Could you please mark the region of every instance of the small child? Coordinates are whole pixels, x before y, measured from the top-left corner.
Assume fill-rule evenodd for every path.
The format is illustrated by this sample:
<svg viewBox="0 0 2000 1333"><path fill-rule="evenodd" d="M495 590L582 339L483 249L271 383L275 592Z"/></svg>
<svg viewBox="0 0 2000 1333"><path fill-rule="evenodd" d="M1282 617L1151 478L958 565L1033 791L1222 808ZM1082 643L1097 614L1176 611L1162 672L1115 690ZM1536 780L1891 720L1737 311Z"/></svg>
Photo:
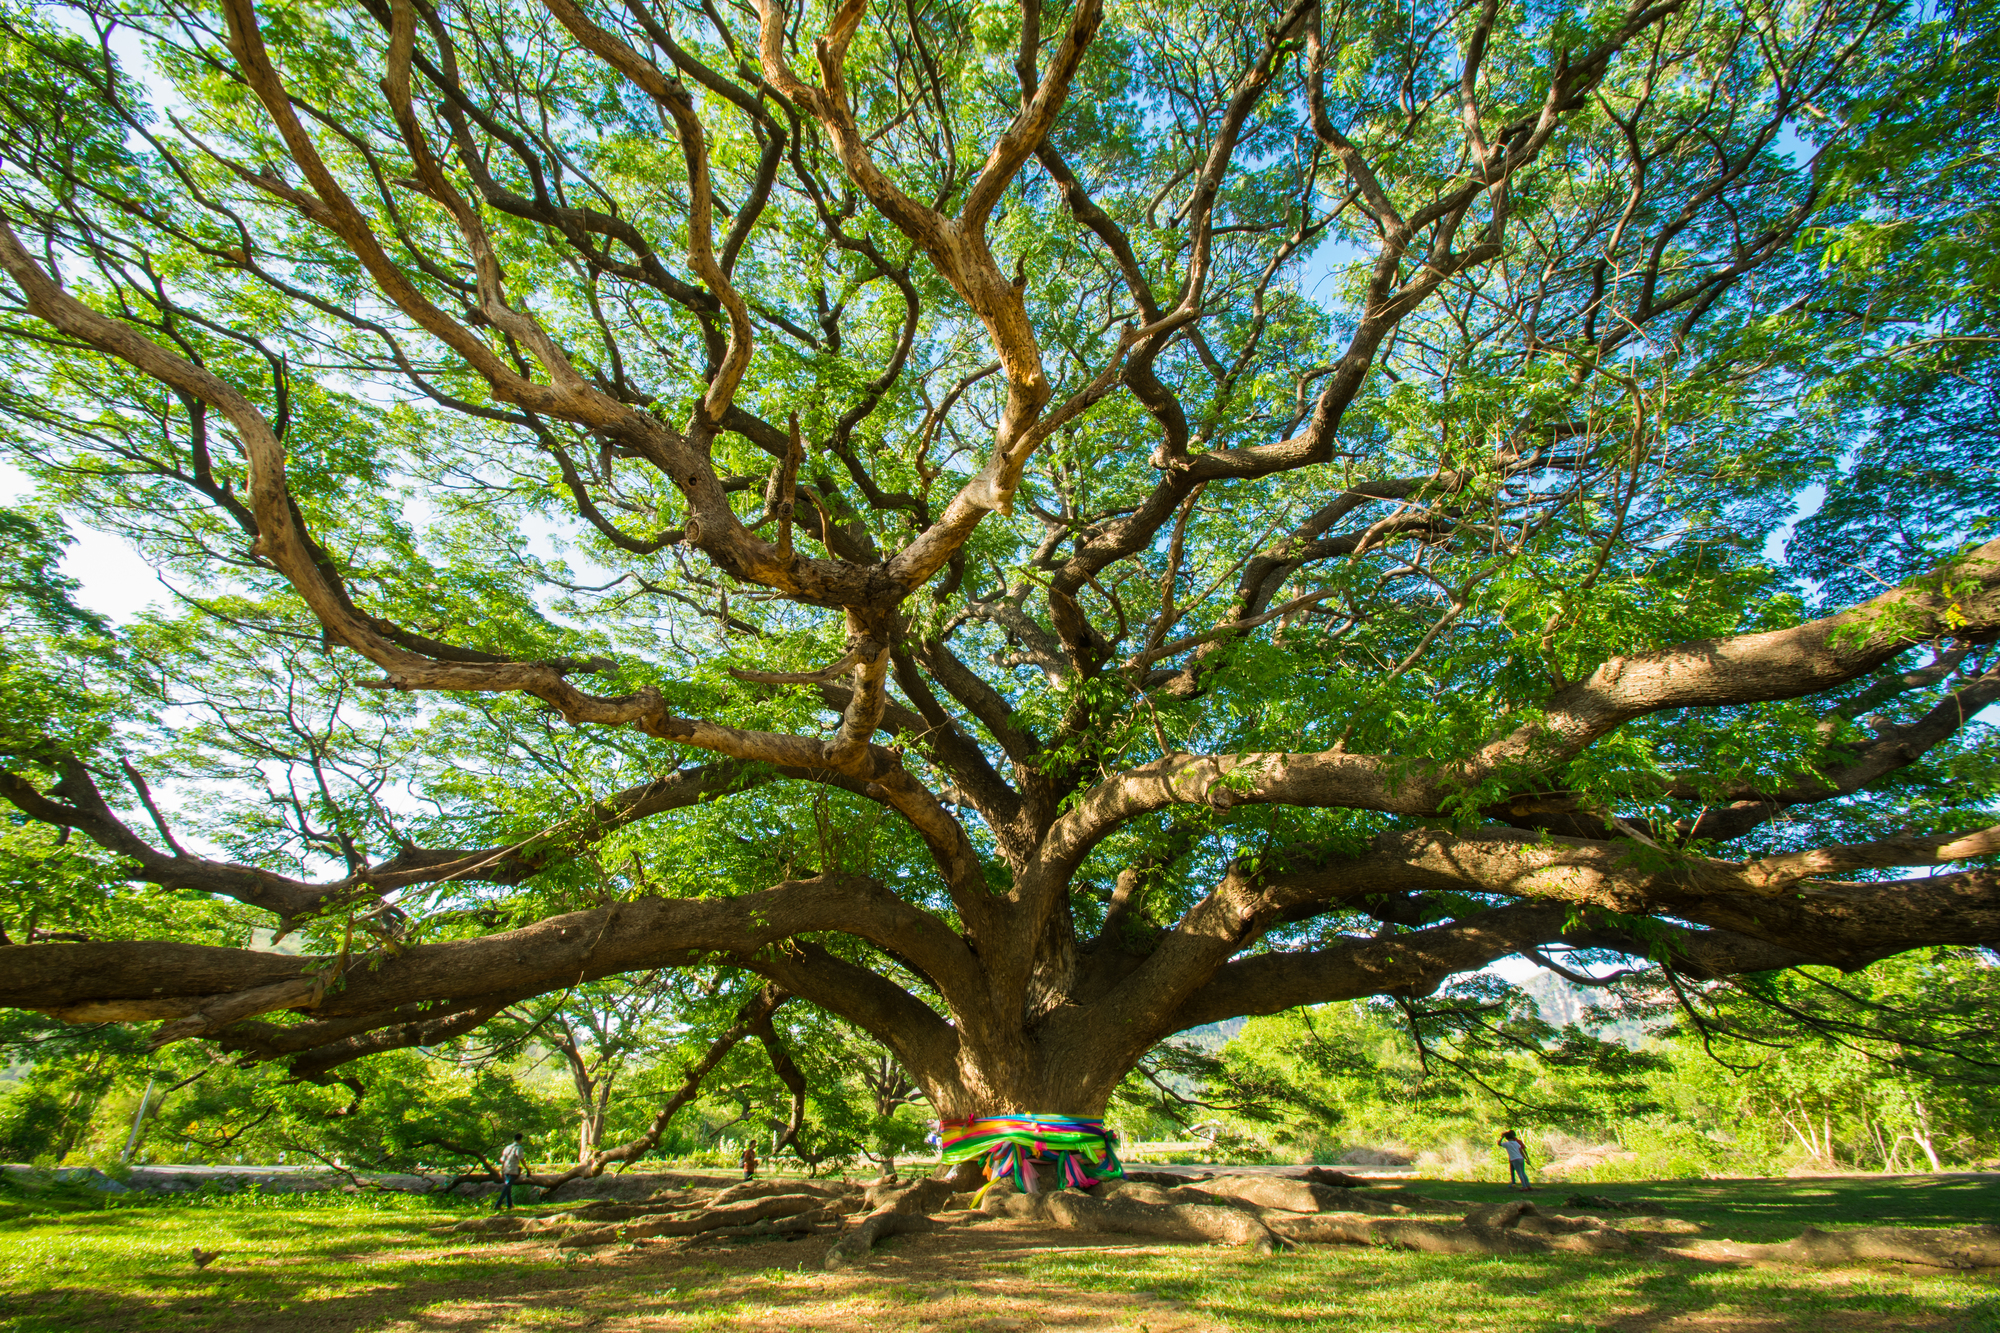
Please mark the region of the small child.
<svg viewBox="0 0 2000 1333"><path fill-rule="evenodd" d="M747 1181L754 1179L758 1160L754 1144L746 1144L741 1156L741 1164L743 1171L743 1179Z"/></svg>

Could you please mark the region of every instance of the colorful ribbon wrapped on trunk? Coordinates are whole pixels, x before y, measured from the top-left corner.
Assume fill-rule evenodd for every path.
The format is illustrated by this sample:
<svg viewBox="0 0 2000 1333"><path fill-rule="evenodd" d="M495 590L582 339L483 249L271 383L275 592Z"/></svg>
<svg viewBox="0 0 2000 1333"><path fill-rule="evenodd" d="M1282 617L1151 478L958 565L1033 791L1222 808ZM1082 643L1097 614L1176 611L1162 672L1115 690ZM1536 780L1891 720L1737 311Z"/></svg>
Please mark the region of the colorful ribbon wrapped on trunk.
<svg viewBox="0 0 2000 1333"><path fill-rule="evenodd" d="M1114 1149L1115 1134L1107 1129L1101 1119L1038 1114L1013 1114L940 1122L942 1161L949 1164L984 1156L984 1171L989 1183L979 1191L980 1197L999 1180L1008 1179L1023 1193L1067 1187L1085 1189L1102 1180L1123 1177L1124 1171Z"/></svg>

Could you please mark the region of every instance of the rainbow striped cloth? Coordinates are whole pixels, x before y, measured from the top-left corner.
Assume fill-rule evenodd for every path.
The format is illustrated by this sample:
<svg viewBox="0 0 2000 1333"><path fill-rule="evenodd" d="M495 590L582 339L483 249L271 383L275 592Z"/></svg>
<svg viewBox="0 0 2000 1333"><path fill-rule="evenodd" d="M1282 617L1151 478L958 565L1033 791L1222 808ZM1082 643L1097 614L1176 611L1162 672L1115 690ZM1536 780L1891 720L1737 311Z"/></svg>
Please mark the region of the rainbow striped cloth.
<svg viewBox="0 0 2000 1333"><path fill-rule="evenodd" d="M1115 1134L1107 1129L1101 1119L1038 1114L1013 1114L939 1122L942 1162L955 1163L983 1156L988 1184L979 1191L980 1196L997 1181L1009 1178L1021 1193L1034 1193L1042 1183L1037 1176L1035 1162L1048 1169L1052 1158L1056 1179L1045 1187L1086 1189L1102 1180L1122 1177L1125 1173L1114 1149Z"/></svg>

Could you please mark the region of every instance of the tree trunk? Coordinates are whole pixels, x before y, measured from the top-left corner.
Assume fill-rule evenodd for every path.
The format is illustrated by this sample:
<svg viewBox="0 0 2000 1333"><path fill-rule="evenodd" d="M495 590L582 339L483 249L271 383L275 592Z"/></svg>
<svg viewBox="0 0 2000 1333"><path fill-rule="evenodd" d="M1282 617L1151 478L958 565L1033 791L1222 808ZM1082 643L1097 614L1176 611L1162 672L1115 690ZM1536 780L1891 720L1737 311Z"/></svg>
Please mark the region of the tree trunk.
<svg viewBox="0 0 2000 1333"><path fill-rule="evenodd" d="M598 1079L592 1100L585 1104L580 1133L580 1146L579 1163L589 1163L601 1148L604 1130L618 1070L615 1066Z"/></svg>
<svg viewBox="0 0 2000 1333"><path fill-rule="evenodd" d="M1912 1099L1912 1105L1916 1115L1916 1122L1910 1136L1923 1152L1928 1160L1933 1174L1942 1170L1941 1162L1934 1148L1933 1137L1928 1124L1928 1113L1922 1103Z"/></svg>
<svg viewBox="0 0 2000 1333"><path fill-rule="evenodd" d="M1886 1144L1882 1134L1879 1120L1869 1116L1864 1101L1863 1108L1864 1123L1876 1147L1884 1172L1892 1172L1894 1159L1892 1147Z"/></svg>
<svg viewBox="0 0 2000 1333"><path fill-rule="evenodd" d="M1781 1107L1778 1112L1780 1118L1794 1135L1808 1155L1808 1160L1821 1161L1821 1153L1810 1116L1802 1104L1797 1108L1799 1116L1795 1120L1791 1111Z"/></svg>
<svg viewBox="0 0 2000 1333"><path fill-rule="evenodd" d="M600 1090L593 1072L572 1032L557 1025L554 1043L563 1056L571 1076L579 1110L578 1164L589 1164L596 1152L601 1135L603 1118L600 1091L608 1094L608 1087Z"/></svg>
<svg viewBox="0 0 2000 1333"><path fill-rule="evenodd" d="M1906 1130L1898 1133L1892 1143L1892 1152L1900 1159L1900 1144L1907 1139L1918 1147L1925 1155L1933 1172L1941 1171L1941 1163L1935 1151L1927 1109L1906 1087L1900 1090L1905 1101L1911 1122Z"/></svg>

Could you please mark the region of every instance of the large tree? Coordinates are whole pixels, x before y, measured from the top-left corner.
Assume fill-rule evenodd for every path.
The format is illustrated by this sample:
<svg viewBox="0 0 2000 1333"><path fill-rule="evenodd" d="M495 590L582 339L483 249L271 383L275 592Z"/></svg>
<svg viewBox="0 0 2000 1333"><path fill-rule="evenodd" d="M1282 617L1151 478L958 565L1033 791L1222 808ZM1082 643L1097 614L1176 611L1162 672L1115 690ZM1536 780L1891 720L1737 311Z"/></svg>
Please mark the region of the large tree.
<svg viewBox="0 0 2000 1333"><path fill-rule="evenodd" d="M888 1047L942 1113L1099 1112L1144 1051L1188 1027L1349 996L1420 996L1509 954L1611 949L1686 981L1806 963L1853 968L1919 946L2000 940L2000 880L1990 868L1896 877L2000 851L1983 709L2000 697L2000 543L1977 544L1992 499L1995 403L1983 274L1993 193L1990 13L1912 14L1877 0L1617 0L1571 5L1267 0L801 6L584 0L94 0L0 19L0 262L11 457L73 521L136 541L176 592L176 610L85 636L34 525L8 628L4 794L48 865L86 854L113 880L244 905L312 945L301 957L182 938L21 939L0 950L0 1002L74 1021L142 1021L319 1078L351 1058L462 1034L521 1000L617 973L733 965L854 1024ZM1781 535L1816 486L1831 496L1783 564Z"/></svg>

